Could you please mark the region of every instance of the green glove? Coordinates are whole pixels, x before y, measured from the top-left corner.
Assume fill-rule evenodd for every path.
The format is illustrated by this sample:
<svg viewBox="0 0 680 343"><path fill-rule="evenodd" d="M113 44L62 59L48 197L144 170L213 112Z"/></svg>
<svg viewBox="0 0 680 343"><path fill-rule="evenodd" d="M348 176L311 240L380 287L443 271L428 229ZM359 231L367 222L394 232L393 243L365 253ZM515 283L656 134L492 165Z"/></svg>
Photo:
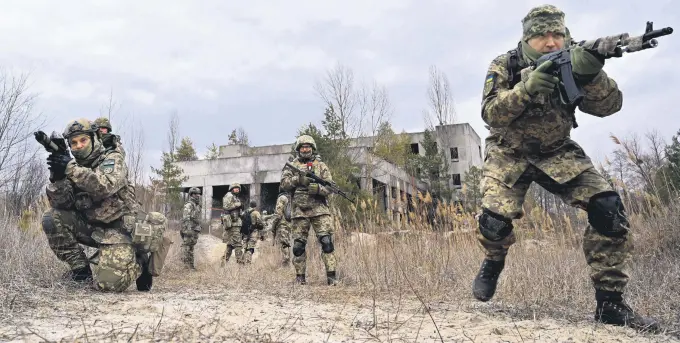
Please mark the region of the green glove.
<svg viewBox="0 0 680 343"><path fill-rule="evenodd" d="M320 188L318 183L310 183L308 187L308 193L311 194L315 195L319 194Z"/></svg>
<svg viewBox="0 0 680 343"><path fill-rule="evenodd" d="M553 61L546 61L529 74L528 78L524 85L527 92L532 96L539 94L548 94L552 92L560 80L556 77L545 72L545 71L552 66Z"/></svg>
<svg viewBox="0 0 680 343"><path fill-rule="evenodd" d="M572 63L572 73L579 75L594 75L599 73L602 69L604 65L600 60L592 54L585 50L583 47L578 46L570 50L570 54Z"/></svg>

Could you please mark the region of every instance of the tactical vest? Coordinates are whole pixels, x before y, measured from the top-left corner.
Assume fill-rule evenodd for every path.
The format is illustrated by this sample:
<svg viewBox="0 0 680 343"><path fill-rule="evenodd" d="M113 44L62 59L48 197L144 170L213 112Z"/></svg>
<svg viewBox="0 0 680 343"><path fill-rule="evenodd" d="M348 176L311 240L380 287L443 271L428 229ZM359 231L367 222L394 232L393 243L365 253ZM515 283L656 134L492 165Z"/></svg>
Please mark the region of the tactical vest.
<svg viewBox="0 0 680 343"><path fill-rule="evenodd" d="M524 60L520 57L522 56L521 43L519 42L517 47L513 49L508 51L506 57L506 67L508 71L508 76L509 89L513 89L515 85L521 81L521 70L529 66L524 63ZM571 113L571 117L573 124L572 126L575 130L578 126L575 115L576 106L570 106L569 111Z"/></svg>

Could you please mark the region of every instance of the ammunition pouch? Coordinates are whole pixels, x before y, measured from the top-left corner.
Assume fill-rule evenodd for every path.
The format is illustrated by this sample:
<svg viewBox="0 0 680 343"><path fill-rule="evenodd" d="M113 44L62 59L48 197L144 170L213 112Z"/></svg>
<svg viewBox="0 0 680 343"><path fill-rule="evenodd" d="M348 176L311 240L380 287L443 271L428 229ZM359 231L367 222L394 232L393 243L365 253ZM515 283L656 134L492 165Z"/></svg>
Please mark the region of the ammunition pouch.
<svg viewBox="0 0 680 343"><path fill-rule="evenodd" d="M154 276L160 275L171 244L173 243L170 239L164 236L167 225L167 220L165 216L158 212L149 212L143 220L135 223L132 235L132 241L137 253L142 254L151 253L149 265L150 272Z"/></svg>

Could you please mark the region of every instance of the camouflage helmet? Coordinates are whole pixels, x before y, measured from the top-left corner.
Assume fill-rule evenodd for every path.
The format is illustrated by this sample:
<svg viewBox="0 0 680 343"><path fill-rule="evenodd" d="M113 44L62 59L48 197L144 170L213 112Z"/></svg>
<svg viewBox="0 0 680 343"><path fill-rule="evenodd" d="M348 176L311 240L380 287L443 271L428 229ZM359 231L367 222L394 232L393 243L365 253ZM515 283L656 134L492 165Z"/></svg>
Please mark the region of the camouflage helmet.
<svg viewBox="0 0 680 343"><path fill-rule="evenodd" d="M312 136L306 135L302 135L297 138L295 145L295 151L299 151L302 145L307 144L311 145L313 151L316 151L316 145L314 140Z"/></svg>
<svg viewBox="0 0 680 343"><path fill-rule="evenodd" d="M97 132L99 128L97 125L84 118L81 118L69 121L63 133L64 138L68 139L73 136L80 134L93 134Z"/></svg>
<svg viewBox="0 0 680 343"><path fill-rule="evenodd" d="M239 190L241 189L241 185L238 183L233 183L231 186L230 184L229 191L233 191L234 188L239 188Z"/></svg>
<svg viewBox="0 0 680 343"><path fill-rule="evenodd" d="M106 128L110 131L112 131L112 127L110 122L108 118L104 117L99 117L93 122L100 128Z"/></svg>
<svg viewBox="0 0 680 343"><path fill-rule="evenodd" d="M191 197L192 194L196 194L200 195L201 194L201 190L199 188L195 187L191 187L188 192L188 193Z"/></svg>

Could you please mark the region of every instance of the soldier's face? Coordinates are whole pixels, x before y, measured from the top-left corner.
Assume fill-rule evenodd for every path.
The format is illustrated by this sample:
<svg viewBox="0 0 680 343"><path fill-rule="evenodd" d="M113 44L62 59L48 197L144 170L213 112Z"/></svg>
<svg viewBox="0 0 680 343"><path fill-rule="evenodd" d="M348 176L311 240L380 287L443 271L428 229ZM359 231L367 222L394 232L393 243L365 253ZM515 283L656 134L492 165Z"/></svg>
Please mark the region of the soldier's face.
<svg viewBox="0 0 680 343"><path fill-rule="evenodd" d="M89 147L91 143L91 140L89 135L85 134L79 134L81 135L74 136L70 138L69 143L71 149L77 151L85 149Z"/></svg>
<svg viewBox="0 0 680 343"><path fill-rule="evenodd" d="M235 194L239 194L240 192L240 188L236 187L238 188L235 188L231 191Z"/></svg>
<svg viewBox="0 0 680 343"><path fill-rule="evenodd" d="M312 150L312 149L311 145L305 144L300 147L300 152L301 154L306 155L311 154Z"/></svg>
<svg viewBox="0 0 680 343"><path fill-rule="evenodd" d="M564 47L565 36L561 33L553 33L549 32L545 34L540 36L536 36L530 39L527 43L535 50L541 53L547 53L559 50Z"/></svg>
<svg viewBox="0 0 680 343"><path fill-rule="evenodd" d="M100 128L99 131L103 134L107 134L109 132L108 128Z"/></svg>

